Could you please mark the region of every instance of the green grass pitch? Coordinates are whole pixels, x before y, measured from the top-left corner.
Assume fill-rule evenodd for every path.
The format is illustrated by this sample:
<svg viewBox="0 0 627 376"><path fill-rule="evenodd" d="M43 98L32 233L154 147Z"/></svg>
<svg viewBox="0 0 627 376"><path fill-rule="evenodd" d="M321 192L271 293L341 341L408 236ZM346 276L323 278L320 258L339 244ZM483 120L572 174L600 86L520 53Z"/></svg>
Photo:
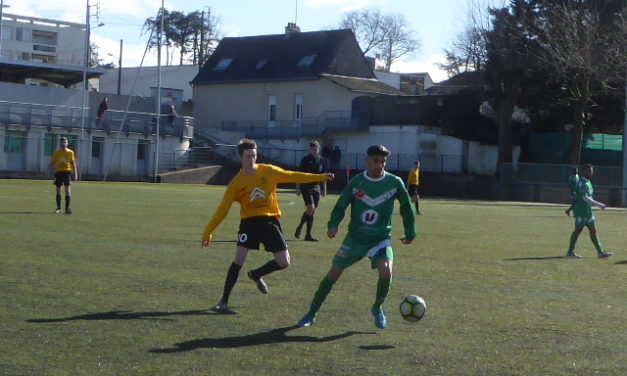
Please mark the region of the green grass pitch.
<svg viewBox="0 0 627 376"><path fill-rule="evenodd" d="M316 219L314 234L322 240L317 243L297 241L292 234L304 208L301 198L284 188L279 195L283 216L281 221L292 255L292 267L266 277L271 293L263 296L243 273L271 259L265 251L251 251L229 302L234 314L215 314L208 309L219 300L226 272L234 253L240 206L235 204L207 251L200 248L202 230L223 196L224 187L214 186L79 182L73 186L73 215L54 215L54 187L50 181L0 180L0 375L362 375L512 375L627 376L627 262L626 245L627 211L616 207L597 213L600 240L614 256L606 260L598 259L585 229L576 248L583 260L563 259L573 224L564 214L565 205L428 199L422 200L418 239L408 247L395 240L395 278L386 305L389 329L376 330L369 308L374 297L377 275L364 260L345 272L320 311L316 325L296 330L293 326L304 313L346 230L344 221L337 239L327 240L325 226L337 195L323 198ZM419 323L404 323L397 309L402 296L417 293L427 301L428 313ZM395 216L394 240L402 235L401 219Z"/></svg>

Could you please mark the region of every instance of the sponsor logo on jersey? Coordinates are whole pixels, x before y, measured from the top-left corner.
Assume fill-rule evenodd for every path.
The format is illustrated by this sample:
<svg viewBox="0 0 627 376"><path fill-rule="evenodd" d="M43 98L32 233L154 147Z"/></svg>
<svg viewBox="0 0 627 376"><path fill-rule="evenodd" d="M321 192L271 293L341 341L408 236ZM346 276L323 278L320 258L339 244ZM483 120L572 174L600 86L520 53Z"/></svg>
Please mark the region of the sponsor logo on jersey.
<svg viewBox="0 0 627 376"><path fill-rule="evenodd" d="M364 211L361 218L362 222L368 225L371 225L377 222L378 218L378 212L374 210L370 209L365 211Z"/></svg>
<svg viewBox="0 0 627 376"><path fill-rule="evenodd" d="M339 257L347 257L350 252L350 247L346 246L347 245L342 245L339 249L336 255Z"/></svg>
<svg viewBox="0 0 627 376"><path fill-rule="evenodd" d="M389 200L394 198L397 192L397 188L393 188L385 192L381 195L377 197L372 198L367 195L363 190L359 189L354 189L353 192L355 196L366 204L371 207L375 207L380 205L384 203Z"/></svg>
<svg viewBox="0 0 627 376"><path fill-rule="evenodd" d="M266 194L264 190L260 188L256 187L251 192L249 198L249 202L253 203L252 202L259 198L262 199L266 199Z"/></svg>

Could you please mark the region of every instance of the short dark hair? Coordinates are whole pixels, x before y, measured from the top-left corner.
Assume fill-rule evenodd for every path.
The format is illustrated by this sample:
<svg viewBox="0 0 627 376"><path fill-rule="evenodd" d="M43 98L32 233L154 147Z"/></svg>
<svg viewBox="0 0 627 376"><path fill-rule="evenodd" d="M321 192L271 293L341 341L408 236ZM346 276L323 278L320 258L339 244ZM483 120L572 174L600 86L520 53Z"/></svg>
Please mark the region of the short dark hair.
<svg viewBox="0 0 627 376"><path fill-rule="evenodd" d="M388 157L391 153L385 146L381 145L371 145L367 150L367 155L370 156L376 155Z"/></svg>
<svg viewBox="0 0 627 376"><path fill-rule="evenodd" d="M251 139L243 139L239 141L238 148L238 152L241 158L241 155L242 157L245 150L257 149L257 145L255 141Z"/></svg>
<svg viewBox="0 0 627 376"><path fill-rule="evenodd" d="M60 140L61 141L67 141L69 140L65 137L61 137Z"/></svg>
<svg viewBox="0 0 627 376"><path fill-rule="evenodd" d="M320 147L319 143L317 142L319 141L313 141L309 143L309 146L312 147Z"/></svg>
<svg viewBox="0 0 627 376"><path fill-rule="evenodd" d="M584 170L587 169L593 168L593 165L589 163L587 163L582 166Z"/></svg>

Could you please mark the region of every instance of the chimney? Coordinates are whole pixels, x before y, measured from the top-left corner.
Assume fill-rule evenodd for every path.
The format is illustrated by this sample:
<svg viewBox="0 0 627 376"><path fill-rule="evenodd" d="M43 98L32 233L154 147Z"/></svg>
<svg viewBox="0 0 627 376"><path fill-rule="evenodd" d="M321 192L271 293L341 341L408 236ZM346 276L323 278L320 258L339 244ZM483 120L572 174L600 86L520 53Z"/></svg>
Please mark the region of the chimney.
<svg viewBox="0 0 627 376"><path fill-rule="evenodd" d="M296 23L289 22L285 28L285 35L289 37L289 35L294 33L298 33L301 31L299 27L296 24Z"/></svg>

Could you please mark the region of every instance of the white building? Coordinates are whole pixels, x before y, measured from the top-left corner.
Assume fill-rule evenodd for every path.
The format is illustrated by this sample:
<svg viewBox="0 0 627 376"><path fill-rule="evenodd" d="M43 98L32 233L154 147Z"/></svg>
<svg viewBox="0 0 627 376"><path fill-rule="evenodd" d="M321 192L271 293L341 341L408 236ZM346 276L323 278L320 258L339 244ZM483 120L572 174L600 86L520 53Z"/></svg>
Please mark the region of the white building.
<svg viewBox="0 0 627 376"><path fill-rule="evenodd" d="M4 13L2 23L2 44L1 57L6 59L39 62L63 65L78 66L83 66L85 57L85 25L81 24L41 18L21 16Z"/></svg>
<svg viewBox="0 0 627 376"><path fill-rule="evenodd" d="M120 76L120 68L106 69L105 74L100 77L99 87L99 91L105 93L117 93L118 85L118 79L120 79L120 94L127 95L140 95L146 97L154 96L150 88L155 88L158 76L158 67L154 66L148 67L134 67L122 68ZM174 105L179 108L180 103L192 100L193 95L190 83L198 73L200 67L193 65L184 65L180 66L165 66L161 67L162 77L162 90L173 90L174 101Z"/></svg>
<svg viewBox="0 0 627 376"><path fill-rule="evenodd" d="M84 68L86 25L53 20L4 14L2 20L2 38L0 64L0 139L3 143L0 153L0 176L41 177L46 170L50 155L59 146L59 137L66 136L76 153L81 175L96 178L106 174L110 177L124 179L147 178L155 173L177 167L185 161L193 131L193 118L184 116L168 118L167 114L156 114L155 99L147 96L105 94L71 88L76 85L82 88L83 74L89 79L100 77L105 71L97 68ZM98 107L106 96L110 105L101 117L98 113Z"/></svg>

